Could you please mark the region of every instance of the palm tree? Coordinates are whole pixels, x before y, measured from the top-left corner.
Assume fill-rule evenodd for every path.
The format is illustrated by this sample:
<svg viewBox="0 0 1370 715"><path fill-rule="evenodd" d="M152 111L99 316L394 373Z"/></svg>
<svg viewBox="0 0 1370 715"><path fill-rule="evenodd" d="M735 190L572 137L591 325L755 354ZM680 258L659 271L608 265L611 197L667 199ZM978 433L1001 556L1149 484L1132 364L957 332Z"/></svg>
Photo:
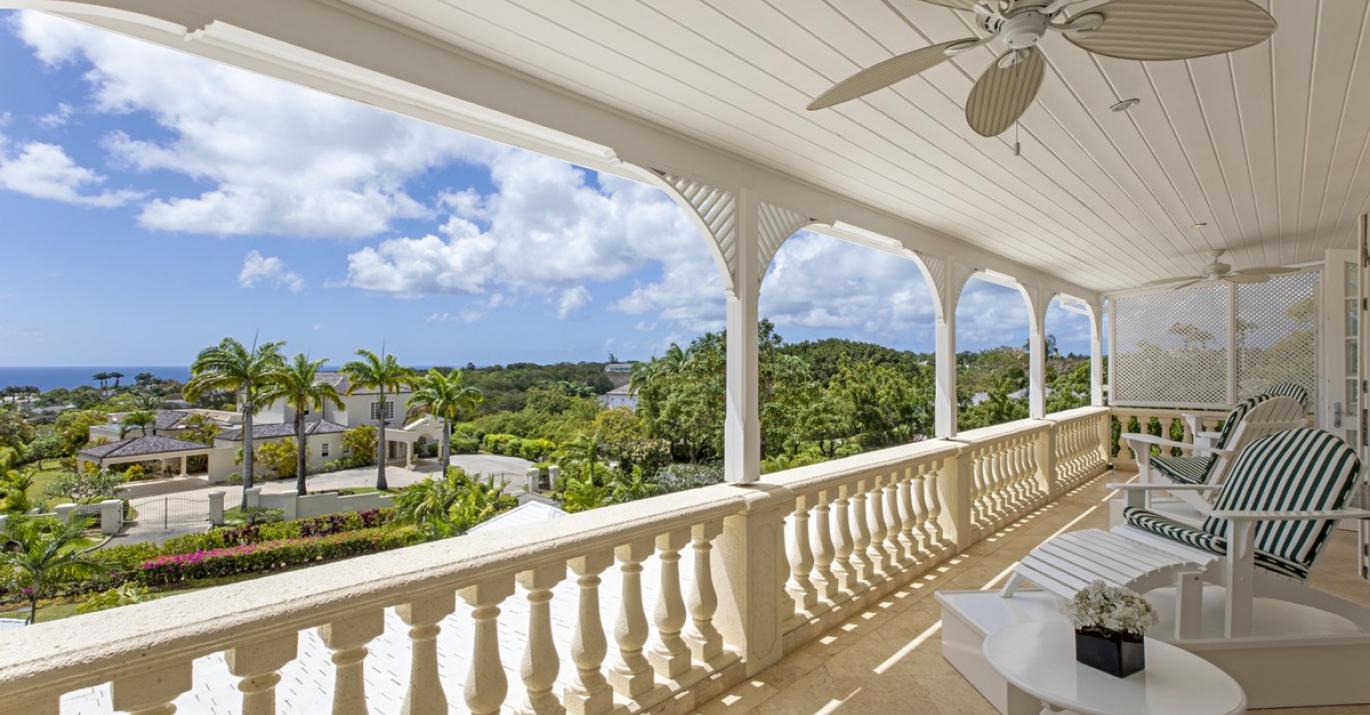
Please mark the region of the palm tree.
<svg viewBox="0 0 1370 715"><path fill-rule="evenodd" d="M393 355L383 353L379 356L369 350L361 349L355 353L362 359L349 362L343 366L342 371L350 381L346 394L350 395L361 389L373 389L379 394L374 410L378 428L377 443L377 465L378 471L376 489L389 490L386 478L386 428L388 418L385 399L387 391L395 393L413 380L413 371L400 365Z"/></svg>
<svg viewBox="0 0 1370 715"><path fill-rule="evenodd" d="M151 391L139 390L131 393L128 398L132 404L140 410L153 411L157 410L163 405L163 401L162 397Z"/></svg>
<svg viewBox="0 0 1370 715"><path fill-rule="evenodd" d="M307 495L306 472L307 468L308 438L305 427L305 414L310 409L323 409L325 403L332 403L335 407L342 408L343 402L334 384L317 381L319 370L326 364L327 359L311 360L303 353L297 355L276 376L274 381L265 387L259 397L264 402L283 400L294 409L294 427L297 447L296 478L297 493L301 496Z"/></svg>
<svg viewBox="0 0 1370 715"><path fill-rule="evenodd" d="M117 390L120 386L120 382L124 375L122 372L113 371L108 373L108 377L114 381L113 389Z"/></svg>
<svg viewBox="0 0 1370 715"><path fill-rule="evenodd" d="M101 392L105 391L107 384L107 382L110 378L110 372L101 371L93 374L91 377L92 381L99 381Z"/></svg>
<svg viewBox="0 0 1370 715"><path fill-rule="evenodd" d="M27 624L35 623L38 601L54 586L66 580L91 574L100 570L105 565L88 555L91 542L84 533L89 517L74 515L67 521L62 522L50 517L31 518L12 516L0 534L0 569L12 573L17 583L24 584L21 589L29 603L30 612Z"/></svg>
<svg viewBox="0 0 1370 715"><path fill-rule="evenodd" d="M458 370L451 370L446 375L435 369L430 369L425 375L414 383L414 391L409 400L412 413L425 413L439 418L442 424L439 453L440 470L446 470L450 463L450 438L452 424L461 418L462 414L475 408L483 399L483 395L477 388L465 384L464 373Z"/></svg>
<svg viewBox="0 0 1370 715"><path fill-rule="evenodd" d="M259 406L260 392L278 380L278 374L285 369L284 360L281 349L285 342L269 342L249 348L233 338L226 337L217 345L203 350L191 365L191 376L183 391L187 399L193 401L206 392L230 392L239 395L244 445L242 469L243 493L242 508L247 509L247 490L253 487L254 466L253 417Z"/></svg>
<svg viewBox="0 0 1370 715"><path fill-rule="evenodd" d="M156 421L156 417L154 413L144 410L138 410L125 415L122 421L121 428L121 439L126 429L134 427L140 427L143 436L147 436L149 425L155 425Z"/></svg>

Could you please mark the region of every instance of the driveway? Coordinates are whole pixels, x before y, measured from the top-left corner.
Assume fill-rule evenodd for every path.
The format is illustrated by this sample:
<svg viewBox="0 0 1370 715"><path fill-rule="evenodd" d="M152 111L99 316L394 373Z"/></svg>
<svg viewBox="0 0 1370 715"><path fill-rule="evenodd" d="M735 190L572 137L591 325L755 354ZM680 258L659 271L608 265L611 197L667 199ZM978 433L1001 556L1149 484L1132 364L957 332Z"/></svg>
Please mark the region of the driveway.
<svg viewBox="0 0 1370 715"><path fill-rule="evenodd" d="M131 498L130 502L138 512L138 523L129 525L111 544L148 542L159 543L179 534L205 531L208 527L208 496L210 492L221 491L225 493L224 501L226 510L241 505L242 486L219 484L194 488L150 497L144 496ZM310 476L307 483L311 492L348 488L375 487L376 467L370 466ZM393 489L410 485L424 479L427 475L389 464L386 469L388 486ZM263 494L294 492L295 487L294 478L257 482Z"/></svg>

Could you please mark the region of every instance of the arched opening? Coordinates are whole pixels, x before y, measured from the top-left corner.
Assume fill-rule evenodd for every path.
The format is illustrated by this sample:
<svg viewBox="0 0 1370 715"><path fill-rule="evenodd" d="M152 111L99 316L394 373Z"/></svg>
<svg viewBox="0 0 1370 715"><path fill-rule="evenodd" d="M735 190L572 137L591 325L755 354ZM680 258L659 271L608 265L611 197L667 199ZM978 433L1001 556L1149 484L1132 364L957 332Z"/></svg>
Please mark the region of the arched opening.
<svg viewBox="0 0 1370 715"><path fill-rule="evenodd" d="M984 427L1027 418L1029 413L1029 340L1031 316L1024 291L1009 278L981 272L967 281L957 302L956 317L958 428L962 430Z"/></svg>
<svg viewBox="0 0 1370 715"><path fill-rule="evenodd" d="M1047 308L1043 329L1045 348L1046 412L1051 413L1084 406L1091 404L1091 356L1094 325L1089 304L1070 296L1058 295L1053 297Z"/></svg>
<svg viewBox="0 0 1370 715"><path fill-rule="evenodd" d="M761 341L760 371L763 473L921 440L934 434L934 347L935 305L918 259L808 230L800 230L781 246L765 274L760 293Z"/></svg>

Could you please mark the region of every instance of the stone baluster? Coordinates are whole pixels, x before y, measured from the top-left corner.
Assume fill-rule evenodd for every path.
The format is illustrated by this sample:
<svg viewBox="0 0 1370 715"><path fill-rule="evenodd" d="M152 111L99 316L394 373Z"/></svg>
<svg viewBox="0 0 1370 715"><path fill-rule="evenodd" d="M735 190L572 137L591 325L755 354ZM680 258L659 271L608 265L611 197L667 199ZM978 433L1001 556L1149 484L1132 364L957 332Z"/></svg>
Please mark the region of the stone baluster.
<svg viewBox="0 0 1370 715"><path fill-rule="evenodd" d="M464 699L472 715L497 715L504 703L508 686L500 655L498 639L498 619L500 604L514 592L514 579L511 573L488 578L459 590L458 594L466 604L472 608L473 630L470 665L464 685Z"/></svg>
<svg viewBox="0 0 1370 715"><path fill-rule="evenodd" d="M927 538L924 529L922 513L919 503L922 497L921 491L922 487L921 465L916 464L906 468L904 476L898 483L896 498L900 517L901 527L899 537L905 556L905 561L912 564L921 560Z"/></svg>
<svg viewBox="0 0 1370 715"><path fill-rule="evenodd" d="M967 458L971 460L970 470L972 477L970 484L970 517L972 525L978 530L982 529L986 520L986 514L984 506L984 474L986 461L983 447L975 447L968 452Z"/></svg>
<svg viewBox="0 0 1370 715"><path fill-rule="evenodd" d="M111 704L114 710L136 715L171 715L176 712L175 699L192 688L192 666L190 660L161 666L151 670L145 670L138 674L114 679L111 691Z"/></svg>
<svg viewBox="0 0 1370 715"><path fill-rule="evenodd" d="M526 693L526 701L522 712L540 715L559 715L566 710L552 691L560 668L560 663L552 631L550 603L553 597L553 588L566 577L565 563L558 562L519 573L516 580L527 592L527 600L529 605L527 639L520 670Z"/></svg>
<svg viewBox="0 0 1370 715"><path fill-rule="evenodd" d="M225 651L225 659L230 673L240 678L238 688L242 694L241 715L273 715L276 711L276 697L275 688L281 679L280 670L297 657L297 634L292 632L287 635L233 647Z"/></svg>
<svg viewBox="0 0 1370 715"><path fill-rule="evenodd" d="M815 571L818 577L817 587L822 598L831 601L837 601L840 592L838 580L833 569L835 552L830 521L830 492L824 491L813 496L816 502L813 508L814 557Z"/></svg>
<svg viewBox="0 0 1370 715"><path fill-rule="evenodd" d="M577 669L578 680L565 691L563 698L564 705L572 715L599 715L609 712L613 706L612 692L602 671L602 665L607 653L607 640L600 616L599 597L600 574L613 563L613 554L607 549L571 559L568 564L576 576L579 589L578 615L570 649L570 656Z"/></svg>
<svg viewBox="0 0 1370 715"><path fill-rule="evenodd" d="M693 526L691 534L694 556L693 562L694 577L688 600L690 616L690 624L685 637L694 658L706 664L713 664L723 653L723 640L721 634L713 622L719 603L713 580L711 557L713 542L722 532L722 522L716 521Z"/></svg>
<svg viewBox="0 0 1370 715"><path fill-rule="evenodd" d="M408 634L411 642L410 675L402 711L403 715L439 715L448 712L448 703L439 675L437 637L441 630L441 622L455 611L455 594L450 591L439 591L423 598L396 606L396 613L409 627Z"/></svg>
<svg viewBox="0 0 1370 715"><path fill-rule="evenodd" d="M927 507L925 524L933 542L939 546L945 545L945 531L940 520L943 510L942 500L939 491L940 487L939 482L945 478L956 478L954 474L948 475L943 473L947 465L946 460L939 460L935 466L930 466L925 475L923 494L926 500Z"/></svg>
<svg viewBox="0 0 1370 715"><path fill-rule="evenodd" d="M885 547L885 540L888 534L884 503L884 484L892 477L887 474L874 476L871 480L871 490L868 495L870 534L870 543L867 552L873 565L873 572L876 577L887 576L892 572L890 554Z"/></svg>
<svg viewBox="0 0 1370 715"><path fill-rule="evenodd" d="M910 562L909 553L902 539L905 526L900 506L900 488L906 481L905 467L896 467L888 476L885 484L883 505L886 529L885 536L885 551L889 554L892 567L897 570L903 570Z"/></svg>
<svg viewBox="0 0 1370 715"><path fill-rule="evenodd" d="M686 610L682 594L679 564L681 550L691 541L691 530L687 528L658 535L656 544L660 566L658 598L652 617L656 626L656 640L647 657L656 673L665 679L672 680L689 671L691 664L691 655L688 645L681 635L686 619Z"/></svg>
<svg viewBox="0 0 1370 715"><path fill-rule="evenodd" d="M615 636L619 649L619 661L609 673L609 681L618 693L630 699L639 697L652 689L654 683L652 667L642 651L648 637L648 622L644 612L641 585L642 562L653 553L653 540L649 538L639 539L617 547L616 552L622 577L622 589L620 609L615 627Z"/></svg>
<svg viewBox="0 0 1370 715"><path fill-rule="evenodd" d="M369 712L366 700L364 673L364 661L368 653L367 644L384 631L384 610L376 608L330 623L319 628L319 634L323 642L332 652L332 661L335 666L335 678L332 711L333 715L365 715Z"/></svg>
<svg viewBox="0 0 1370 715"><path fill-rule="evenodd" d="M787 583L787 590L796 610L800 612L807 611L817 604L818 593L811 577L815 561L810 542L811 527L809 514L814 496L796 498L796 507L792 517L792 528L788 546L788 552L791 577Z"/></svg>
<svg viewBox="0 0 1370 715"><path fill-rule="evenodd" d="M850 523L851 500L849 496L854 485L840 487L839 496L834 503L833 508L834 529L833 534L835 560L834 568L841 590L849 594L857 590L859 580L853 558L853 540Z"/></svg>
<svg viewBox="0 0 1370 715"><path fill-rule="evenodd" d="M870 483L869 479L863 479L855 484L851 501L850 517L852 532L852 554L851 561L856 571L856 579L860 584L863 591L874 579L874 564L869 552L871 540L869 522L869 511L867 503L867 490Z"/></svg>

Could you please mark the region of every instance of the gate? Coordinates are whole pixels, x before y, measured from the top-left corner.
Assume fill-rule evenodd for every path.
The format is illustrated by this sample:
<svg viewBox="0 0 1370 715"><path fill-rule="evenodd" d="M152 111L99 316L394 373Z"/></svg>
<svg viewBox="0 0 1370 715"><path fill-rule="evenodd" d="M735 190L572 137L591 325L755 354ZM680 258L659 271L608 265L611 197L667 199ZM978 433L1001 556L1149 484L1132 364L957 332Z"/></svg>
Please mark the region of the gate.
<svg viewBox="0 0 1370 715"><path fill-rule="evenodd" d="M158 529L169 530L174 526L205 523L209 521L209 503L207 499L195 499L171 496L158 496L129 501L130 507L138 512L135 523L146 529Z"/></svg>

